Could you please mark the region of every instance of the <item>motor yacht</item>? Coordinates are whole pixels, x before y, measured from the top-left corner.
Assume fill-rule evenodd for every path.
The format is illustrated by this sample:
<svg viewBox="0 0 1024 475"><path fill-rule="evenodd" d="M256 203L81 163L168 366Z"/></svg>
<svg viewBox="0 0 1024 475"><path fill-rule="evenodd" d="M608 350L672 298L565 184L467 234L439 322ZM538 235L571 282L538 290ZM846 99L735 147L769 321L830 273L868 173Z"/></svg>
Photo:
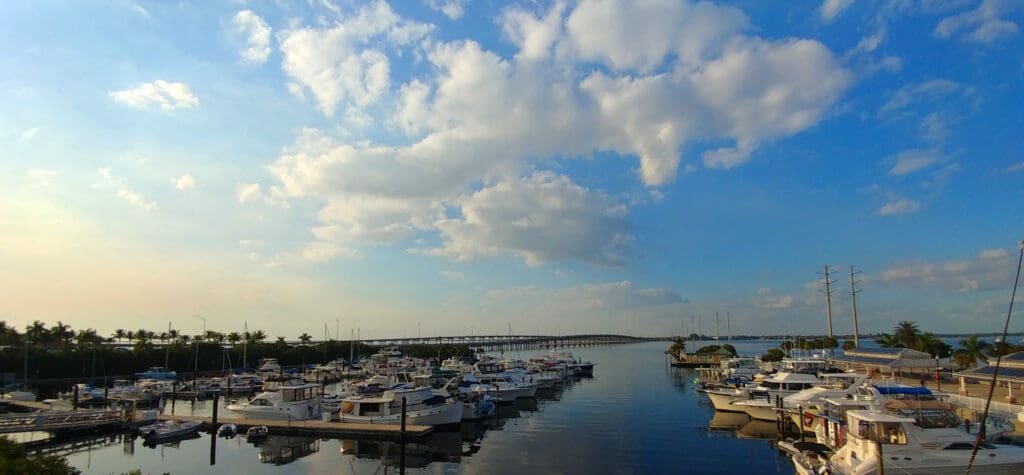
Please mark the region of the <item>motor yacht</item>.
<svg viewBox="0 0 1024 475"><path fill-rule="evenodd" d="M832 474L857 475L887 472L905 474L965 474L976 438L960 427L953 427L953 420L938 419L930 422L880 410L851 410L846 413L847 420L846 429L837 435L846 442L830 457L808 451L802 451L791 456L797 473L803 475L828 473ZM996 445L984 441L979 447L970 473L1024 473L1024 448L1010 445Z"/></svg>
<svg viewBox="0 0 1024 475"><path fill-rule="evenodd" d="M292 381L278 384L258 394L248 401L227 406L228 410L239 414L245 418L257 419L296 420L319 419L324 411L321 402L320 386L297 381Z"/></svg>
<svg viewBox="0 0 1024 475"><path fill-rule="evenodd" d="M259 362L261 363L258 369L259 372L270 373L277 373L281 371L281 366L276 358L264 358Z"/></svg>
<svg viewBox="0 0 1024 475"><path fill-rule="evenodd" d="M417 425L443 425L460 423L462 416L462 403L434 393L431 387L419 387L387 390L380 394L358 394L345 398L337 417L342 422L351 422L385 424L401 424L403 398L405 401L406 423Z"/></svg>

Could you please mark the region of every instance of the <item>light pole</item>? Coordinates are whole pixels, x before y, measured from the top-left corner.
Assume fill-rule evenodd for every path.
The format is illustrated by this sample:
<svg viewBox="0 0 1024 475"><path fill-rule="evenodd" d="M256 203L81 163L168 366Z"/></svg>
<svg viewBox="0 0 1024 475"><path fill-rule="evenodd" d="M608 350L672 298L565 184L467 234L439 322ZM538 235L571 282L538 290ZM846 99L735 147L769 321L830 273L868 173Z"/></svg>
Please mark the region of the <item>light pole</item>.
<svg viewBox="0 0 1024 475"><path fill-rule="evenodd" d="M936 355L934 356L936 365L935 374L935 378L937 387L937 391L941 391L941 382L939 364L939 357L940 356Z"/></svg>

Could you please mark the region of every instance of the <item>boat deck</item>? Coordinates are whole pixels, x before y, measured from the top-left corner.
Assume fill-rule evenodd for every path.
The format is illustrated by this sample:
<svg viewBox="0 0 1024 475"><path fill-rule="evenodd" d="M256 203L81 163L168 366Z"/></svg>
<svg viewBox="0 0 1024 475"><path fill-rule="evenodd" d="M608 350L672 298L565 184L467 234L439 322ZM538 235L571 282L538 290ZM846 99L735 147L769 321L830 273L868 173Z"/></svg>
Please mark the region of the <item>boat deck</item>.
<svg viewBox="0 0 1024 475"><path fill-rule="evenodd" d="M365 438L399 439L402 435L401 427L397 425L354 423L330 422L319 420L310 420L296 421L229 418L218 418L217 425L234 424L241 430L254 426L266 426L271 434L290 435L335 436L347 436ZM161 420L198 421L205 426L212 426L212 418L208 416L202 416L168 415L164 414L157 417ZM406 425L405 437L416 438L425 436L433 431L433 427L425 425Z"/></svg>

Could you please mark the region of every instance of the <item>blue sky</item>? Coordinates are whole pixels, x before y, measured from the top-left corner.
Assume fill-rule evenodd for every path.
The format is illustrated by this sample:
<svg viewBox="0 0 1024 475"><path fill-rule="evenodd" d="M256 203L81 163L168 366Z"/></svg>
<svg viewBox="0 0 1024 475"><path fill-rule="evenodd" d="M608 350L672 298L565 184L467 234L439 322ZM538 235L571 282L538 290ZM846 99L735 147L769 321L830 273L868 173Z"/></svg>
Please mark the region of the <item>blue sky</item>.
<svg viewBox="0 0 1024 475"><path fill-rule="evenodd" d="M836 333L850 333L849 265L858 265L864 290L857 300L862 332L884 331L907 318L936 333L998 331L1008 301L1024 213L1023 8L1017 1L866 1L697 3L685 1L496 2L480 0L386 2L302 2L28 2L0 6L0 188L0 318L21 326L36 319L101 329L174 326L198 331L201 315L213 329L264 328L271 336L361 331L374 337L464 333L603 332L660 335L687 329L699 315L706 333L714 332L714 312L731 315L733 333L824 334L824 299L815 282L823 264L834 265L833 321Z"/></svg>

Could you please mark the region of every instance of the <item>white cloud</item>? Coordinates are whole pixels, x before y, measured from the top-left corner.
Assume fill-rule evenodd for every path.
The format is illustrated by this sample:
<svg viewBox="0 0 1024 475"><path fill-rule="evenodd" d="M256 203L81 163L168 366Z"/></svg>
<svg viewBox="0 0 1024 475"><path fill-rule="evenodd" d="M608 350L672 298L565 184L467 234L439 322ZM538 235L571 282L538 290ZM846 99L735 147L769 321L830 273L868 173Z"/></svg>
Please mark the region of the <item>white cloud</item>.
<svg viewBox="0 0 1024 475"><path fill-rule="evenodd" d="M463 16L465 5L470 0L426 0L427 5L432 9L440 12L452 20L456 20Z"/></svg>
<svg viewBox="0 0 1024 475"><path fill-rule="evenodd" d="M770 41L744 35L748 19L738 10L706 3L605 1L574 4L575 10L560 2L537 14L512 6L498 20L504 34L519 50L508 60L472 41L424 40L414 52L429 65L398 88L389 124L414 140L406 145L384 145L368 142L336 143L323 132L308 129L267 168L279 183L282 200L312 200L323 205L313 232L318 239L350 246L354 243L393 244L432 233L446 242L430 252L459 259L514 254L534 264L548 260L574 259L603 264L620 263L631 239L619 219L597 217L617 205L600 190L591 190L544 171L552 158L585 157L602 150L640 159L639 176L649 187L670 183L676 176L684 146L689 143L724 143L705 155L706 166L728 168L743 164L763 141L798 133L817 124L853 79L822 43L809 40ZM386 8L368 7L350 18L324 29L295 27L280 35L286 70L297 88L310 90L325 113L373 104L391 87L387 81L371 94L361 65L358 74L339 77L338 62L357 60L368 51L368 38L392 37L390 28L407 23ZM503 235L456 214L479 205L491 226L489 214L526 214L511 203L490 203L490 196L524 194L533 188L548 190L563 199L575 193L597 201L576 205L587 219L584 247L567 246L568 236L556 235L550 244L522 241L522 232ZM586 27L604 18L629 18L609 34L625 43L600 39ZM557 225L560 215L541 205L538 217ZM406 44L390 39L374 42L375 49ZM671 17L670 12L686 12L683 18ZM594 68L592 62L601 62L608 68Z"/></svg>
<svg viewBox="0 0 1024 475"><path fill-rule="evenodd" d="M1012 285L1017 260L1004 249L991 249L980 252L976 258L935 262L926 261L900 264L889 267L881 275L883 281L888 285L931 288L942 290L954 290L960 292L986 291L1007 288Z"/></svg>
<svg viewBox="0 0 1024 475"><path fill-rule="evenodd" d="M920 127L922 135L925 139L935 142L941 142L950 134L949 127L950 118L947 114L940 112L934 112L927 115L922 119Z"/></svg>
<svg viewBox="0 0 1024 475"><path fill-rule="evenodd" d="M236 32L246 36L246 48L240 51L239 54L243 62L249 64L262 64L267 61L271 51L270 47L271 27L259 16L251 10L241 10L233 18L232 23Z"/></svg>
<svg viewBox="0 0 1024 475"><path fill-rule="evenodd" d="M960 90L960 85L956 82L944 79L935 79L916 84L907 85L897 90L887 103L880 108L878 115L883 118L895 116L901 112L911 104L928 100L933 100Z"/></svg>
<svg viewBox="0 0 1024 475"><path fill-rule="evenodd" d="M144 83L132 89L110 92L109 96L115 100L131 107L144 108L155 104L164 110L172 110L193 107L199 105L199 98L194 95L186 84L178 82L169 82L161 80L157 80L149 83Z"/></svg>
<svg viewBox="0 0 1024 475"><path fill-rule="evenodd" d="M151 16L147 10L141 6L137 4L132 4L129 9L134 13L148 20Z"/></svg>
<svg viewBox="0 0 1024 475"><path fill-rule="evenodd" d="M853 3L853 0L824 0L819 10L822 20L826 22L830 22L833 20Z"/></svg>
<svg viewBox="0 0 1024 475"><path fill-rule="evenodd" d="M1024 170L1024 161L1015 163L1002 168L996 171L1003 173L1015 173Z"/></svg>
<svg viewBox="0 0 1024 475"><path fill-rule="evenodd" d="M938 23L934 31L935 36L942 38L949 38L959 35L963 40L979 43L990 43L1016 35L1019 30L1019 26L1013 22L1002 18L1003 15L1021 7L1021 3L1016 0L984 0L977 9L945 18Z"/></svg>
<svg viewBox="0 0 1024 475"><path fill-rule="evenodd" d="M295 28L284 31L278 36L283 57L283 69L295 83L309 89L316 99L320 109L326 115L331 116L342 101L348 101L351 105L361 108L374 103L386 93L390 83L390 63L387 55L379 49L368 47L372 40L375 45L404 46L420 39L432 30L433 26L399 18L384 1L377 1L360 9L354 16L337 19L331 28Z"/></svg>
<svg viewBox="0 0 1024 475"><path fill-rule="evenodd" d="M146 212L150 212L155 211L158 207L157 203L147 199L142 195L129 187L123 179L113 174L109 168L103 168L98 171L102 181L92 186L102 188L110 187L117 189L116 196L122 200Z"/></svg>
<svg viewBox="0 0 1024 475"><path fill-rule="evenodd" d="M189 174L187 173L174 180L175 186L178 190L185 190L192 189L196 187L196 180Z"/></svg>
<svg viewBox="0 0 1024 475"><path fill-rule="evenodd" d="M898 199L885 203L878 211L878 213L883 216L890 216L908 214L922 210L922 205L917 201L906 199Z"/></svg>
<svg viewBox="0 0 1024 475"><path fill-rule="evenodd" d="M250 184L236 184L236 196L240 204L262 198L261 184L256 183Z"/></svg>
<svg viewBox="0 0 1024 475"><path fill-rule="evenodd" d="M41 128L39 127L35 127L24 130L20 135L21 140L26 141L30 141L40 132Z"/></svg>
<svg viewBox="0 0 1024 475"><path fill-rule="evenodd" d="M559 260L576 260L603 265L620 265L633 242L625 221L626 209L602 193L583 188L566 177L547 172L538 172L521 180L506 180L480 190L455 202L461 216L439 220L436 224L443 237L444 245L427 252L463 260L511 254L520 256L530 265Z"/></svg>
<svg viewBox="0 0 1024 475"><path fill-rule="evenodd" d="M780 295L776 295L772 288L759 288L753 303L757 308L771 311L789 309L793 307L796 302L796 298L792 294Z"/></svg>
<svg viewBox="0 0 1024 475"><path fill-rule="evenodd" d="M314 263L320 263L329 261L339 256L348 257L358 257L359 253L353 249L341 247L334 243L319 241L315 241L307 244L301 251L300 255L303 261Z"/></svg>
<svg viewBox="0 0 1024 475"><path fill-rule="evenodd" d="M890 176L905 176L933 165L942 159L941 153L935 149L921 150L923 149L913 149L900 152L892 158L894 164L888 172Z"/></svg>
<svg viewBox="0 0 1024 475"><path fill-rule="evenodd" d="M437 273L441 276L450 281L461 281L464 277L463 273L456 271L444 270Z"/></svg>

